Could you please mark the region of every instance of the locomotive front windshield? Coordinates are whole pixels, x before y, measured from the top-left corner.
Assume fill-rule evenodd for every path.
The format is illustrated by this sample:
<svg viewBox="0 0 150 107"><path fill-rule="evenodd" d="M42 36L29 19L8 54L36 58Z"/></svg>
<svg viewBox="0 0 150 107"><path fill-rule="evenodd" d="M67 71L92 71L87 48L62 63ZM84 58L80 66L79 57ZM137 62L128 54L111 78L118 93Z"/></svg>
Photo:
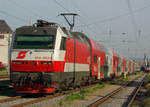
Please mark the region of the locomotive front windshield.
<svg viewBox="0 0 150 107"><path fill-rule="evenodd" d="M55 43L55 36L53 35L16 35L16 37L14 43L14 49L54 49Z"/></svg>

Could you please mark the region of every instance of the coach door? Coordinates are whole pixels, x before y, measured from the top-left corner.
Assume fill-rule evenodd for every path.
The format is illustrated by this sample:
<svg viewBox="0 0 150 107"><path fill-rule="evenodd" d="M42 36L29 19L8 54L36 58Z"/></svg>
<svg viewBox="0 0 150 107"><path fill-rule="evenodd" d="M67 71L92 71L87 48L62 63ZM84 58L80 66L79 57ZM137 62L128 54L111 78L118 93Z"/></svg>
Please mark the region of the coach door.
<svg viewBox="0 0 150 107"><path fill-rule="evenodd" d="M101 59L102 58L98 57L98 79L100 79L101 66L100 63L101 65L100 61L101 63Z"/></svg>

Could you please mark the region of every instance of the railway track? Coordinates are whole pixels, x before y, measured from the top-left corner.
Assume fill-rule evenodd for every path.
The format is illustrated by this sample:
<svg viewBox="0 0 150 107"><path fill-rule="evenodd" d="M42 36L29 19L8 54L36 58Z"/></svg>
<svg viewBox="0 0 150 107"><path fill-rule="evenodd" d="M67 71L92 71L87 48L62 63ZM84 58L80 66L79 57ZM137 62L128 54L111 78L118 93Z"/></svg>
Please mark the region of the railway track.
<svg viewBox="0 0 150 107"><path fill-rule="evenodd" d="M143 75L142 77L137 77L137 78L134 79L130 82L129 82L115 90L103 97L100 97L93 102L86 106L89 107L99 107L97 106L104 107L110 107L108 106L115 107L121 107L119 106L127 107L131 107L131 105L133 102L138 92L142 86L143 82L144 84L144 80L146 77L145 75L143 79ZM131 96L127 98L126 97L127 101L124 103L121 101L117 101L119 98L119 100L121 99L125 99L125 97L121 96L121 93L119 92L124 91L122 90L126 90L122 93L127 93L127 94ZM129 85L129 87L134 84L134 82L138 83L135 89L135 86L131 93L125 92L127 89ZM136 81L140 78L140 79L142 78L142 81L140 80L142 82ZM128 95L123 95L126 96ZM131 92L131 89L130 90ZM120 96L117 96L118 95Z"/></svg>
<svg viewBox="0 0 150 107"><path fill-rule="evenodd" d="M138 84L140 85L137 85L137 86L133 92L132 91L131 97L130 97L128 102L126 104L127 107L131 107L131 106L133 103L138 93L141 89L143 84L144 84L144 81L148 75L146 75L143 80Z"/></svg>
<svg viewBox="0 0 150 107"><path fill-rule="evenodd" d="M57 93L53 95L49 95L37 98L32 99L31 97L31 100L20 102L22 103L12 104L9 106L11 107L21 107L36 103L46 100L51 99L56 97L60 97L61 96L70 94L74 92L80 91L82 89L88 88L96 85L97 84L93 84L95 85L85 86L79 89L72 90L66 91L59 93ZM14 96L14 97L2 99L0 101L0 107L3 102L4 104L2 106L8 102L20 100L24 99L26 96Z"/></svg>
<svg viewBox="0 0 150 107"><path fill-rule="evenodd" d="M61 96L70 94L74 92L81 91L79 90L87 88L97 85L95 84L89 86L85 86L79 89L72 90L66 91L59 93L57 93L53 95L49 95L36 98L33 98L33 99L28 96L26 101L26 97L24 96L16 96L9 98L1 99L0 102L0 107L1 105L2 103L2 106L8 103L10 104L9 102L17 102L17 101L20 103L11 103L11 104L10 107L21 107L36 103L46 100L55 98L56 97L61 97ZM21 101L22 100L24 101Z"/></svg>
<svg viewBox="0 0 150 107"><path fill-rule="evenodd" d="M22 98L24 96L14 96L16 97L5 98L0 100L0 103L5 103L5 102L17 100Z"/></svg>
<svg viewBox="0 0 150 107"><path fill-rule="evenodd" d="M8 79L9 77L9 75L0 75L0 79Z"/></svg>

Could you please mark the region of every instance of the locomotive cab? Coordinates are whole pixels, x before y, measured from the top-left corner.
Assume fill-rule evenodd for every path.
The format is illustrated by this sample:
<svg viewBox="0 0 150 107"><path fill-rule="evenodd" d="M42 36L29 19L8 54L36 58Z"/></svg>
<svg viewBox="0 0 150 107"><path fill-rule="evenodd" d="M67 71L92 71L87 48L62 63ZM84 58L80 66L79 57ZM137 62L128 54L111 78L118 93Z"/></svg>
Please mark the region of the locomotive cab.
<svg viewBox="0 0 150 107"><path fill-rule="evenodd" d="M14 87L18 93L52 93L55 89L56 85L55 81L52 81L57 77L53 76L54 74L54 63L56 63L59 61L64 60L65 55L66 41L67 36L65 34L61 27L58 26L54 23L52 23L46 22L42 20L38 20L37 23L32 26L27 26L21 27L17 29L16 30L14 34L12 42L11 57L11 80L13 84Z"/></svg>

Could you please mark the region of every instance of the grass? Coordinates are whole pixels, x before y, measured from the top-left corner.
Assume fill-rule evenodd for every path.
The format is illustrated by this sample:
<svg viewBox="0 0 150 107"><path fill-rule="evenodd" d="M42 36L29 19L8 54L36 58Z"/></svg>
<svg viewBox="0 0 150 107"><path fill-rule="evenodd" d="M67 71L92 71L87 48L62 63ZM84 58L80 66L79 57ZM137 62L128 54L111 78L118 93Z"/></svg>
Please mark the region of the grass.
<svg viewBox="0 0 150 107"><path fill-rule="evenodd" d="M59 106L62 106L63 104L63 102L61 101L59 101Z"/></svg>
<svg viewBox="0 0 150 107"><path fill-rule="evenodd" d="M71 104L71 102L73 102L75 100L84 100L86 95L86 94L95 92L97 90L105 87L105 84L97 84L96 86L84 89L80 90L80 91L67 96L64 100L59 101L58 105L59 103L59 106L64 106L62 105L66 103L65 102L69 104Z"/></svg>
<svg viewBox="0 0 150 107"><path fill-rule="evenodd" d="M150 97L149 97L145 99L144 98L142 105L144 107L150 107Z"/></svg>
<svg viewBox="0 0 150 107"><path fill-rule="evenodd" d="M144 73L140 71L136 71L135 73L134 71L134 75L138 75ZM122 77L122 81L128 81L129 79L127 74L126 78Z"/></svg>
<svg viewBox="0 0 150 107"><path fill-rule="evenodd" d="M4 70L0 70L0 75L4 75L7 74L7 69L2 69Z"/></svg>
<svg viewBox="0 0 150 107"><path fill-rule="evenodd" d="M68 96L67 96L65 100L68 101L74 101L75 99L82 100L84 99L85 94L83 93L74 93L72 94Z"/></svg>
<svg viewBox="0 0 150 107"><path fill-rule="evenodd" d="M148 77L148 83L150 83L150 74Z"/></svg>
<svg viewBox="0 0 150 107"><path fill-rule="evenodd" d="M92 93L98 89L104 88L105 86L105 84L97 84L96 86L85 89L79 91L79 92L71 94L72 95L67 96L65 100L68 101L80 100L84 100L86 94L88 93Z"/></svg>
<svg viewBox="0 0 150 107"><path fill-rule="evenodd" d="M135 75L142 73L141 71L135 71Z"/></svg>
<svg viewBox="0 0 150 107"><path fill-rule="evenodd" d="M128 81L128 75L126 78L122 77L122 81Z"/></svg>

